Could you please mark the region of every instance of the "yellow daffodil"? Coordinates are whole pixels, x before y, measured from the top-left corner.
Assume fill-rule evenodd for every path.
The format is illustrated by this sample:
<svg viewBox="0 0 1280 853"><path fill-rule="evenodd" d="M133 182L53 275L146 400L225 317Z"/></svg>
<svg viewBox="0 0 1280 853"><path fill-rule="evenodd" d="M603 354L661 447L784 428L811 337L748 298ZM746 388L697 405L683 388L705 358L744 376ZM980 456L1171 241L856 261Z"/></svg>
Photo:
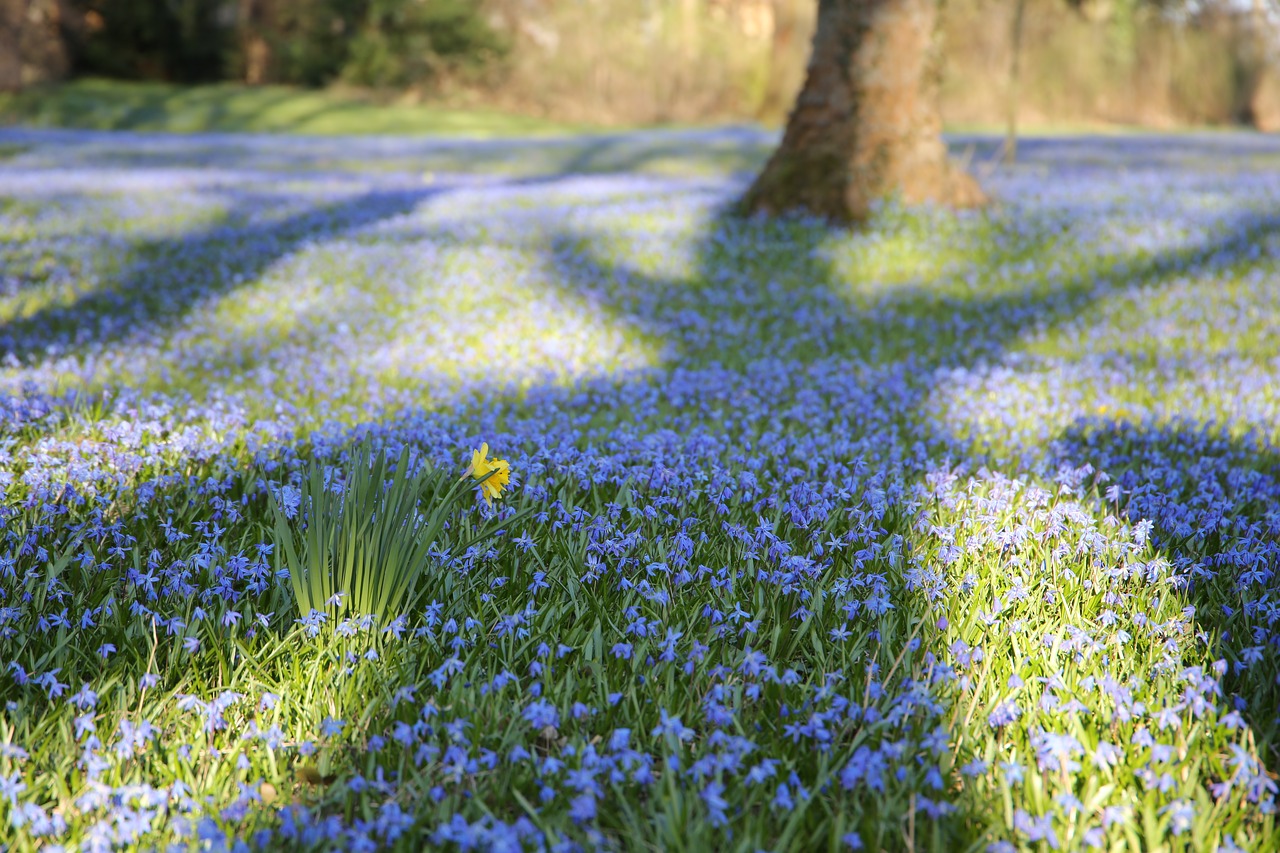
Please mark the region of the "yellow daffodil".
<svg viewBox="0 0 1280 853"><path fill-rule="evenodd" d="M488 444L483 442L479 449L473 451L471 461L463 474L464 478L469 475L477 480L484 480L481 484L482 493L488 505L492 506L493 499L500 497L510 480L510 467L507 461L500 459L488 459Z"/></svg>

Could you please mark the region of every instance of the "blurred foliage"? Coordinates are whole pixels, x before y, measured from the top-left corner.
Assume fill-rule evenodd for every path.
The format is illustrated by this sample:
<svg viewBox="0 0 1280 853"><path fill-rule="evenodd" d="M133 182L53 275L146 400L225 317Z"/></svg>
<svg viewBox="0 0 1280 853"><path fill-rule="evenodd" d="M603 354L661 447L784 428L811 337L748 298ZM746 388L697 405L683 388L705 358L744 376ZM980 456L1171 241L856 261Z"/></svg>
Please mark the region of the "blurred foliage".
<svg viewBox="0 0 1280 853"><path fill-rule="evenodd" d="M435 78L441 74L478 71L500 59L506 51L506 43L478 13L475 0L371 0L360 31L352 42L342 76L351 83L381 88L409 86Z"/></svg>
<svg viewBox="0 0 1280 853"><path fill-rule="evenodd" d="M356 87L371 91L339 93L386 103L388 93L403 94L395 108L424 101L465 111L484 110L590 125L691 124L751 120L775 125L784 121L805 74L817 0L146 0L56 0L70 10L59 19L72 43L77 76L164 83L241 82L253 86ZM1232 0L1027 0L1018 86L1011 81L1012 0L947 0L942 21L946 58L942 113L949 127L988 130L1003 126L1014 103L1022 127L1176 127L1250 123L1257 128L1280 129L1280 71L1277 32L1256 6ZM62 114L69 98L52 105L13 103L9 113L41 113L40 121L124 125L177 123L198 130L197 113L212 125L277 123L305 100L292 99L284 113L271 106L269 119L223 116L214 102L259 103L259 98L220 90L193 96L201 104L174 119L154 116L149 92L144 117L115 117L116 108L136 97L117 92L88 118ZM326 131L353 125L370 110L323 110ZM63 74L26 72L31 81L55 79ZM166 93L163 112L178 110Z"/></svg>
<svg viewBox="0 0 1280 853"><path fill-rule="evenodd" d="M226 4L211 0L73 0L72 6L79 14L82 23L72 34L73 61L77 70L126 79L167 79L180 82L194 82L218 79L224 71L224 54L231 42L231 31L226 21L219 19L219 9Z"/></svg>
<svg viewBox="0 0 1280 853"><path fill-rule="evenodd" d="M79 24L70 35L77 72L114 78L195 82L235 79L317 86L340 80L371 87L407 87L435 83L443 74L477 72L503 58L506 43L485 19L483 5L472 0L238 0L72 0Z"/></svg>
<svg viewBox="0 0 1280 853"><path fill-rule="evenodd" d="M270 48L263 80L312 86L322 85L340 76L349 54L352 32L358 25L368 4L365 0L279 0L259 5L253 18L237 22L240 28L236 56L228 70L235 76L242 76L244 66L251 61L245 57L246 47L259 39Z"/></svg>

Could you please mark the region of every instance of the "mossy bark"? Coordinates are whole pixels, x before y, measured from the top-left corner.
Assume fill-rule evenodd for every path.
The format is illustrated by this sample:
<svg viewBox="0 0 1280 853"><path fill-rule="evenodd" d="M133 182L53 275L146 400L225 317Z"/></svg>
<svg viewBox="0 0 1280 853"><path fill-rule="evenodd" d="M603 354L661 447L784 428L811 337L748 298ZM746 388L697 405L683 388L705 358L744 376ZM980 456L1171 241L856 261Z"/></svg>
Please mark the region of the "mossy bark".
<svg viewBox="0 0 1280 853"><path fill-rule="evenodd" d="M930 201L951 206L977 206L986 200L974 179L949 161L942 138L939 104L941 60L937 0L819 0L818 18L806 80L790 116L782 142L740 203L742 213L804 211L836 222L855 223L865 220L874 201L897 194L907 205Z"/></svg>

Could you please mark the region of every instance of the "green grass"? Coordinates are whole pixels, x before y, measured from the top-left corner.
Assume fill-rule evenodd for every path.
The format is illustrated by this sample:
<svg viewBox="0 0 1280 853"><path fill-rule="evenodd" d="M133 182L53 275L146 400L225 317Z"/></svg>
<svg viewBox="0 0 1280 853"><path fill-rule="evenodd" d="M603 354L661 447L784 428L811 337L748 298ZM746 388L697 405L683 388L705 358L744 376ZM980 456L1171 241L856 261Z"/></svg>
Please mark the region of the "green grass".
<svg viewBox="0 0 1280 853"><path fill-rule="evenodd" d="M18 94L0 95L0 122L46 127L167 132L285 132L328 135L355 134L454 134L480 137L558 133L587 129L580 126L489 110L464 110L414 104L385 103L357 94L273 86L251 87L234 84L194 86L89 79L35 88Z"/></svg>
<svg viewBox="0 0 1280 853"><path fill-rule="evenodd" d="M479 137L562 134L603 129L603 125L564 122L492 109L469 109L418 103L352 90L315 90L273 85L254 86L232 83L189 85L87 78L64 83L43 85L15 94L0 93L0 123L43 127L185 133L208 132L283 132L322 135L461 135ZM1150 133L1150 129L1137 125L1078 121L1023 124L1018 129L1020 139L1076 134L1123 135ZM947 132L963 136L988 135L1003 137L1005 125L969 122L947 125ZM1178 127L1179 134L1228 130L1211 126ZM15 153L0 146L0 160Z"/></svg>

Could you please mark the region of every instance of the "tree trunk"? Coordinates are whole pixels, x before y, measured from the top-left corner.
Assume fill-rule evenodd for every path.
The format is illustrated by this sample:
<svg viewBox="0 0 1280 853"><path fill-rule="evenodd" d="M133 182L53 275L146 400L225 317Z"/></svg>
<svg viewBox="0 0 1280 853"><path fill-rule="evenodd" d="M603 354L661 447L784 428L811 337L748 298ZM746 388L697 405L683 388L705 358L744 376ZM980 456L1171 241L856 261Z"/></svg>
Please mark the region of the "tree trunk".
<svg viewBox="0 0 1280 853"><path fill-rule="evenodd" d="M762 98L757 113L759 118L769 122L784 114L790 98L790 93L785 91L787 80L781 72L792 44L797 27L796 15L793 6L794 0L772 0L772 14L773 24L770 36L770 48L768 56L768 73Z"/></svg>
<svg viewBox="0 0 1280 853"><path fill-rule="evenodd" d="M1255 129L1262 130L1269 122L1264 114L1266 110L1262 95L1269 76L1274 76L1275 70L1272 52L1276 39L1276 30L1269 18L1267 0L1253 0L1244 41L1243 83L1241 119Z"/></svg>
<svg viewBox="0 0 1280 853"><path fill-rule="evenodd" d="M1004 145L1004 162L1008 165L1015 164L1017 156L1019 99L1020 99L1020 71L1026 0L1015 0L1015 5L1011 30L1010 48L1011 52L1007 96L1007 112L1006 137Z"/></svg>
<svg viewBox="0 0 1280 853"><path fill-rule="evenodd" d="M242 74L244 82L249 85L262 85L270 82L272 55L270 44L263 35L263 31L268 28L268 22L271 11L268 0L239 0L237 22L239 43L243 67Z"/></svg>
<svg viewBox="0 0 1280 853"><path fill-rule="evenodd" d="M21 54L21 38L27 11L27 0L0 0L0 91L19 91L23 86L23 80Z"/></svg>
<svg viewBox="0 0 1280 853"><path fill-rule="evenodd" d="M835 222L855 223L865 220L874 201L896 194L908 205L931 201L956 206L976 206L986 200L975 180L949 161L941 136L939 103L941 60L937 29L938 0L819 0L818 18L806 80L790 116L782 142L741 202L743 212L779 213L799 209Z"/></svg>

